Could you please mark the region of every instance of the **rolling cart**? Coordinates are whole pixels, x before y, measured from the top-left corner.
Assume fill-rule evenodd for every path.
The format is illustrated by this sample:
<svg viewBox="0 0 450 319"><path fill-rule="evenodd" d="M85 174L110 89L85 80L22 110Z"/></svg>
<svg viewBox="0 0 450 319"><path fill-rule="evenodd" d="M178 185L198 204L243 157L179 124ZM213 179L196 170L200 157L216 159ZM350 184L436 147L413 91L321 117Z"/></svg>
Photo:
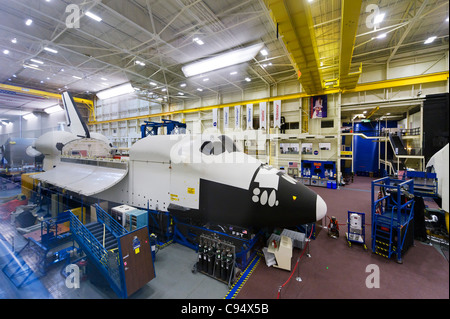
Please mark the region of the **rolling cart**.
<svg viewBox="0 0 450 319"><path fill-rule="evenodd" d="M348 220L347 218L348 232L346 233L347 241L350 248L353 242L354 243L362 244L364 249L367 250L367 247L365 243L365 213L361 213L348 211Z"/></svg>

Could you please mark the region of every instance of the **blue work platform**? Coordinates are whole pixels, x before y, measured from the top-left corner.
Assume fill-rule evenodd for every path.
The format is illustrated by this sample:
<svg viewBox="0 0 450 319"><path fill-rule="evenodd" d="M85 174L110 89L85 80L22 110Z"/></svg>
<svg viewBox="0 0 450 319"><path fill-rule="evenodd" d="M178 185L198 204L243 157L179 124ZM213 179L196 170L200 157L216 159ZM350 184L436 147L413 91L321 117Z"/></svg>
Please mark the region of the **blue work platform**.
<svg viewBox="0 0 450 319"><path fill-rule="evenodd" d="M414 221L414 180L403 181L386 177L372 181L371 189L372 201L372 252L389 259L395 254L398 263L402 263L402 256L413 243L414 239L414 226L412 225Z"/></svg>

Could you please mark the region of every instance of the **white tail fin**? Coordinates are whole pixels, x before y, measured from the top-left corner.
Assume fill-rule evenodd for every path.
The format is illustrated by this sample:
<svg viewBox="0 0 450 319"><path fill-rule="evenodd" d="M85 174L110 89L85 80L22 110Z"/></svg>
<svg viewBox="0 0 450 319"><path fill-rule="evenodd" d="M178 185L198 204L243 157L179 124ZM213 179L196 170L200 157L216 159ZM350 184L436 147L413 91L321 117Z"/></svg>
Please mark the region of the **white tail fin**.
<svg viewBox="0 0 450 319"><path fill-rule="evenodd" d="M87 126L80 114L78 110L72 97L69 92L64 92L62 95L62 99L66 113L66 117L67 125L73 134L80 137L90 138L90 134Z"/></svg>

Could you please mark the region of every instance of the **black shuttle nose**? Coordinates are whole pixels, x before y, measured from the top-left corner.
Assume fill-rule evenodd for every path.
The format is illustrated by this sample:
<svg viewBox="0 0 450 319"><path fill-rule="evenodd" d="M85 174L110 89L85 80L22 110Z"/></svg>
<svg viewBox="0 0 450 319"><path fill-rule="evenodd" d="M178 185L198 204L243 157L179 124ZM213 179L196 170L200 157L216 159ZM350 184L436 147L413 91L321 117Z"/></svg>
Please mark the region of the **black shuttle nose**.
<svg viewBox="0 0 450 319"><path fill-rule="evenodd" d="M301 183L284 174L280 177L279 184L279 213L288 224L293 225L297 225L311 223L321 219L326 215L326 205L322 198L313 191Z"/></svg>
<svg viewBox="0 0 450 319"><path fill-rule="evenodd" d="M252 196L252 200L258 207L260 212L259 217L265 219L260 221L265 224L271 224L284 227L301 225L314 222L321 219L326 215L327 207L322 198L313 191L307 187L284 173L279 172L273 175L265 174L264 178L255 178L255 181ZM270 185L274 186L275 179L277 183L276 187L266 187ZM261 181L266 180L266 183Z"/></svg>

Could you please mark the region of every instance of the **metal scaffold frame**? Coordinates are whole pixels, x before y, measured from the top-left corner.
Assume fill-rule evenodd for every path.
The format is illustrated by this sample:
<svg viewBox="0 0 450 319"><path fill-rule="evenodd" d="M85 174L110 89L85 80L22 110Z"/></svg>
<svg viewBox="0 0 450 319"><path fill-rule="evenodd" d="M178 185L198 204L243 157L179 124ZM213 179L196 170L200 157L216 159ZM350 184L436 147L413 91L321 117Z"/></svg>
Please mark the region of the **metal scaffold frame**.
<svg viewBox="0 0 450 319"><path fill-rule="evenodd" d="M414 237L413 235L414 227L409 225L413 222L414 214L414 180L403 181L386 177L373 181L371 189L372 201L372 252L389 259L392 255L396 255L398 263L402 263L402 256L409 247ZM380 188L375 200L375 190L376 186Z"/></svg>

